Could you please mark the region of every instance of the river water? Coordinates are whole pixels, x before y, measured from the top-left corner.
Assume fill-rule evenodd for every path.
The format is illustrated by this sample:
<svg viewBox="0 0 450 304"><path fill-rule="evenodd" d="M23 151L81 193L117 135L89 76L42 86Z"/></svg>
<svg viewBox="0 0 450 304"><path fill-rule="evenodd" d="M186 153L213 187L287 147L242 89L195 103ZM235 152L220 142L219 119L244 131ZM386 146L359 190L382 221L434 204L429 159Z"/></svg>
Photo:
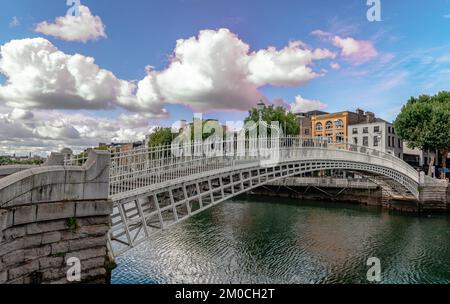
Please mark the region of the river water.
<svg viewBox="0 0 450 304"><path fill-rule="evenodd" d="M367 283L367 273L370 267L365 265L370 257L379 257L381 264L382 283L450 283L450 216L419 217L414 215L398 214L379 209L340 203L336 204L275 198L244 197L220 204L176 226L118 258L118 267L114 270L112 280L113 284L208 283Z"/></svg>

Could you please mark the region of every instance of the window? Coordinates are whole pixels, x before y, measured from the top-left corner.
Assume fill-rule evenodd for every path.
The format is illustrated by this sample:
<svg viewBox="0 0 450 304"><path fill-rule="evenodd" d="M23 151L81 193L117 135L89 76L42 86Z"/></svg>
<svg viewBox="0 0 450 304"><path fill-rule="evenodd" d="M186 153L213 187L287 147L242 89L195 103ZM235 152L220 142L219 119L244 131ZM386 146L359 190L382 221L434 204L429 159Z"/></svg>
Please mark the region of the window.
<svg viewBox="0 0 450 304"><path fill-rule="evenodd" d="M320 122L316 124L316 131L322 131L323 129L323 127L322 122L321 124Z"/></svg>
<svg viewBox="0 0 450 304"><path fill-rule="evenodd" d="M369 147L369 139L366 135L364 138L363 136L363 146L367 147L368 145Z"/></svg>
<svg viewBox="0 0 450 304"><path fill-rule="evenodd" d="M388 129L388 133L392 133L392 129L389 125Z"/></svg>
<svg viewBox="0 0 450 304"><path fill-rule="evenodd" d="M402 148L402 144L401 139L398 139L398 147L401 148Z"/></svg>
<svg viewBox="0 0 450 304"><path fill-rule="evenodd" d="M344 133L342 132L338 132L336 135L336 143L343 143L344 141Z"/></svg>
<svg viewBox="0 0 450 304"><path fill-rule="evenodd" d="M354 145L358 145L358 138L356 137L354 137L353 140Z"/></svg>
<svg viewBox="0 0 450 304"><path fill-rule="evenodd" d="M344 122L340 119L338 120L336 120L335 125L336 128L338 129L342 129L344 126Z"/></svg>
<svg viewBox="0 0 450 304"><path fill-rule="evenodd" d="M379 136L374 136L374 140L373 145L374 147L378 147L379 146L379 142L380 140Z"/></svg>
<svg viewBox="0 0 450 304"><path fill-rule="evenodd" d="M369 132L369 128L368 127L364 127L363 129L363 133L366 134L370 133Z"/></svg>
<svg viewBox="0 0 450 304"><path fill-rule="evenodd" d="M309 129L306 129L305 131L305 135L309 135Z"/></svg>
<svg viewBox="0 0 450 304"><path fill-rule="evenodd" d="M395 137L392 137L392 147L396 148L395 147Z"/></svg>
<svg viewBox="0 0 450 304"><path fill-rule="evenodd" d="M330 121L329 120L326 124L326 129L329 130L333 128L333 123Z"/></svg>
<svg viewBox="0 0 450 304"><path fill-rule="evenodd" d="M388 146L391 147L391 136L388 136Z"/></svg>
<svg viewBox="0 0 450 304"><path fill-rule="evenodd" d="M381 132L380 131L380 126L375 126L374 128L374 132L377 133Z"/></svg>
<svg viewBox="0 0 450 304"><path fill-rule="evenodd" d="M353 132L352 133L354 134L358 134L358 129L357 128L353 128Z"/></svg>
<svg viewBox="0 0 450 304"><path fill-rule="evenodd" d="M395 134L395 129L396 128L392 127L392 134L396 135Z"/></svg>

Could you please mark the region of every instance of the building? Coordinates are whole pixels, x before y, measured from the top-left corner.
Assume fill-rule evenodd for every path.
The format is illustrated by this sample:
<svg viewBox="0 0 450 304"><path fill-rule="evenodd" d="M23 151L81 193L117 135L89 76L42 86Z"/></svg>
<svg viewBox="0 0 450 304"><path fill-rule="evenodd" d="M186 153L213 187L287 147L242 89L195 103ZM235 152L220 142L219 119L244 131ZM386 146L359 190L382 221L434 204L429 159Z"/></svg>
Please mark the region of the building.
<svg viewBox="0 0 450 304"><path fill-rule="evenodd" d="M373 121L370 112L367 116L367 122L348 125L349 143L354 145L366 147L396 156L397 157L403 159L403 141L395 134L395 129L391 123L381 119L373 117Z"/></svg>
<svg viewBox="0 0 450 304"><path fill-rule="evenodd" d="M312 120L311 118L316 115L321 115L328 114L327 112L317 111L310 111L308 112L295 114L299 122L300 126L300 130L299 134L304 137L308 137L312 136L313 132L312 129Z"/></svg>
<svg viewBox="0 0 450 304"><path fill-rule="evenodd" d="M312 130L312 136L325 139L330 143L347 143L348 135L348 126L355 124L366 122L370 123L375 119L375 115L370 112L365 112L358 108L356 112L345 111L341 112L327 114L315 115L311 116Z"/></svg>

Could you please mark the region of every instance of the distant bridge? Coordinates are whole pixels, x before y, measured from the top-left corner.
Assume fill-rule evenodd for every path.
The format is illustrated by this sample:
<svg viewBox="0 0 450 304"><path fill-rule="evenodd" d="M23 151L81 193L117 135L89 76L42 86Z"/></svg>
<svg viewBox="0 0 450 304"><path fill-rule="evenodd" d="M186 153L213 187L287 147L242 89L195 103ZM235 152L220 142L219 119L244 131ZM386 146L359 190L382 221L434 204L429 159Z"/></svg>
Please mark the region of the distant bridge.
<svg viewBox="0 0 450 304"><path fill-rule="evenodd" d="M391 179L403 187L405 191L419 199L419 173L402 160L392 155L368 148L347 144L329 144L320 139L293 137L282 137L264 144L247 140L241 142L237 140L213 142L203 142L183 147L176 154L171 147L146 148L111 154L110 175L110 197L114 204L109 242L111 252L117 256L147 240L156 233L172 226L219 203L264 185L284 178L301 174L325 170L342 170L357 171L376 175ZM65 165L76 165L82 163L83 159L72 159Z"/></svg>

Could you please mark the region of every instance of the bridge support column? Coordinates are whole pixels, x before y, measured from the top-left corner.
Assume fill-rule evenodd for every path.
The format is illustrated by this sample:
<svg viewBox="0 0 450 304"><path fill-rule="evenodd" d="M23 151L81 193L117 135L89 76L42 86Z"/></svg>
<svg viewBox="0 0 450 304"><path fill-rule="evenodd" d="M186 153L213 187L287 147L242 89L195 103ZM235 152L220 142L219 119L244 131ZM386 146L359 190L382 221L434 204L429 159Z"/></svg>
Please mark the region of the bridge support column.
<svg viewBox="0 0 450 304"><path fill-rule="evenodd" d="M110 216L112 212L112 202L108 199L109 189L109 167L110 157L109 152L91 152L87 163L82 167L49 166L30 169L11 175L0 180L0 283L36 284L45 283L106 283L108 279L109 260L107 249L107 237L110 226Z"/></svg>

